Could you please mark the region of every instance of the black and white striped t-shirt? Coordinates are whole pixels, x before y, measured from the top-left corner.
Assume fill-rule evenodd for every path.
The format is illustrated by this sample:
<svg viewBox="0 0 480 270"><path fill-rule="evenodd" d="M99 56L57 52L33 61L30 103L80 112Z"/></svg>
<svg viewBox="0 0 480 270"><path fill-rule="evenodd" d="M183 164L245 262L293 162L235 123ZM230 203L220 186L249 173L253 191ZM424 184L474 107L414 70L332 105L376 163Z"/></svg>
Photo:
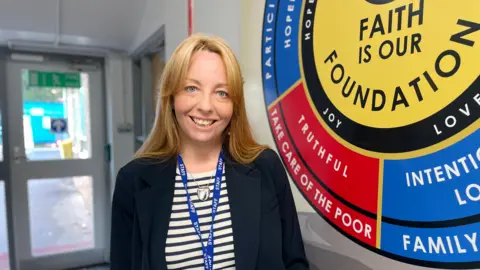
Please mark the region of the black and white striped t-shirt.
<svg viewBox="0 0 480 270"><path fill-rule="evenodd" d="M183 185L181 177L177 168L174 197L166 244L166 261L168 269L195 269L204 270L203 255L200 240L193 227L189 215L185 189ZM222 180L220 201L215 219L214 228L214 264L213 269L235 270L235 265L233 235L232 231L230 210L224 168ZM211 223L212 201L215 171L195 174L188 173L188 181L189 193L196 209L201 227L203 241L205 246L207 241ZM204 186L210 183L210 200L203 202L199 201L196 195L197 185ZM191 178L193 176L196 182Z"/></svg>

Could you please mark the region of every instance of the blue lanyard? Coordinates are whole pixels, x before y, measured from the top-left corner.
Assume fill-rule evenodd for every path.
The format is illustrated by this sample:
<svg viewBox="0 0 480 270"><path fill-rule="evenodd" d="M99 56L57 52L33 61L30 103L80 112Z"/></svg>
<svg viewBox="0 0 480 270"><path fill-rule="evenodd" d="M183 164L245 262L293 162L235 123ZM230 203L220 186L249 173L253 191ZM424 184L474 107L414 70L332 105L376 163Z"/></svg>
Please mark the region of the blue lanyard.
<svg viewBox="0 0 480 270"><path fill-rule="evenodd" d="M213 270L214 249L213 251L214 243L214 221L219 203L220 198L221 184L223 169L224 161L222 152L220 154L218 160L214 185L213 199L212 204L212 222L208 238L207 244L208 245L204 246L202 238L198 216L195 208L188 191L188 182L186 170L183 160L179 154L178 157L178 164L181 178L186 191L187 201L189 208L190 219L195 230L200 239L203 253L205 270Z"/></svg>

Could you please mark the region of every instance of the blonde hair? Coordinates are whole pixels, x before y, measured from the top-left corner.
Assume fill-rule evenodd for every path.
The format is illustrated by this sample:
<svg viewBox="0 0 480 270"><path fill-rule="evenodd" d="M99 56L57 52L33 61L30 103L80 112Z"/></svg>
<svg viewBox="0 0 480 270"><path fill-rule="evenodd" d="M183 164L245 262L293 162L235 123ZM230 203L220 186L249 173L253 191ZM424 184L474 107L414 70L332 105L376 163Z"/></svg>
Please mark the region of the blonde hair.
<svg viewBox="0 0 480 270"><path fill-rule="evenodd" d="M156 114L152 130L144 143L134 156L138 158L154 158L167 159L178 154L180 145L179 128L173 109L173 97L183 86L193 55L198 51L205 50L218 54L225 64L229 94L233 104L233 114L229 125L225 131L224 147L233 160L242 164L252 163L262 151L269 147L261 145L254 140L247 117L244 98L243 81L239 64L233 52L226 42L218 37L195 34L184 40L176 49L164 68L159 87L158 99L156 103Z"/></svg>

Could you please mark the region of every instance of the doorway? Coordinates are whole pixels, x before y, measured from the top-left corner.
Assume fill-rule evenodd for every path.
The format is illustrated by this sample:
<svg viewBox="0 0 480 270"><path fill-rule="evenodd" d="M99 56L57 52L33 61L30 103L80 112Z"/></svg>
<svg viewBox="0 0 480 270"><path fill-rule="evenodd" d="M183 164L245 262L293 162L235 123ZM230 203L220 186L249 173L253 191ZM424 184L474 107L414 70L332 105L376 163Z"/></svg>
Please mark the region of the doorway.
<svg viewBox="0 0 480 270"><path fill-rule="evenodd" d="M9 262L9 258L14 257L14 261L10 263L13 269L65 269L104 262L106 244L107 187L106 130L104 105L103 68L97 65L90 65L83 70L75 69L73 65L65 61L48 61L37 63L9 59L4 62L5 88L0 90L0 97L4 97L0 127L0 154L0 203L0 269Z"/></svg>

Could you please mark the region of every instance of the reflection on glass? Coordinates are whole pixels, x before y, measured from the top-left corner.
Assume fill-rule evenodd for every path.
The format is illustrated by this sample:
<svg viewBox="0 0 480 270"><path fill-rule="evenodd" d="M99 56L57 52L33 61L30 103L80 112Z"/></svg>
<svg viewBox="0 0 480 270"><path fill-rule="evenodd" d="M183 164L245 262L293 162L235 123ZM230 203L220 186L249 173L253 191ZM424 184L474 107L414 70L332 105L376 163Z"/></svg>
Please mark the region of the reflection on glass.
<svg viewBox="0 0 480 270"><path fill-rule="evenodd" d="M24 139L26 155L29 160L53 160L76 159L86 159L91 158L90 131L89 89L88 74L84 73L79 73L80 81L80 87L73 88L42 86L43 85L29 86L30 76L29 70L23 70L23 117Z"/></svg>
<svg viewBox="0 0 480 270"><path fill-rule="evenodd" d="M32 249L31 251L33 256L41 256L53 254L58 254L93 248L94 244L93 210L92 201L93 195L92 182L92 177L86 176L79 176L75 177L44 179L32 179L28 181L28 193L30 230Z"/></svg>
<svg viewBox="0 0 480 270"><path fill-rule="evenodd" d="M9 264L9 254L8 239L8 235L6 215L5 185L3 180L0 180L0 270L6 270L10 269Z"/></svg>

